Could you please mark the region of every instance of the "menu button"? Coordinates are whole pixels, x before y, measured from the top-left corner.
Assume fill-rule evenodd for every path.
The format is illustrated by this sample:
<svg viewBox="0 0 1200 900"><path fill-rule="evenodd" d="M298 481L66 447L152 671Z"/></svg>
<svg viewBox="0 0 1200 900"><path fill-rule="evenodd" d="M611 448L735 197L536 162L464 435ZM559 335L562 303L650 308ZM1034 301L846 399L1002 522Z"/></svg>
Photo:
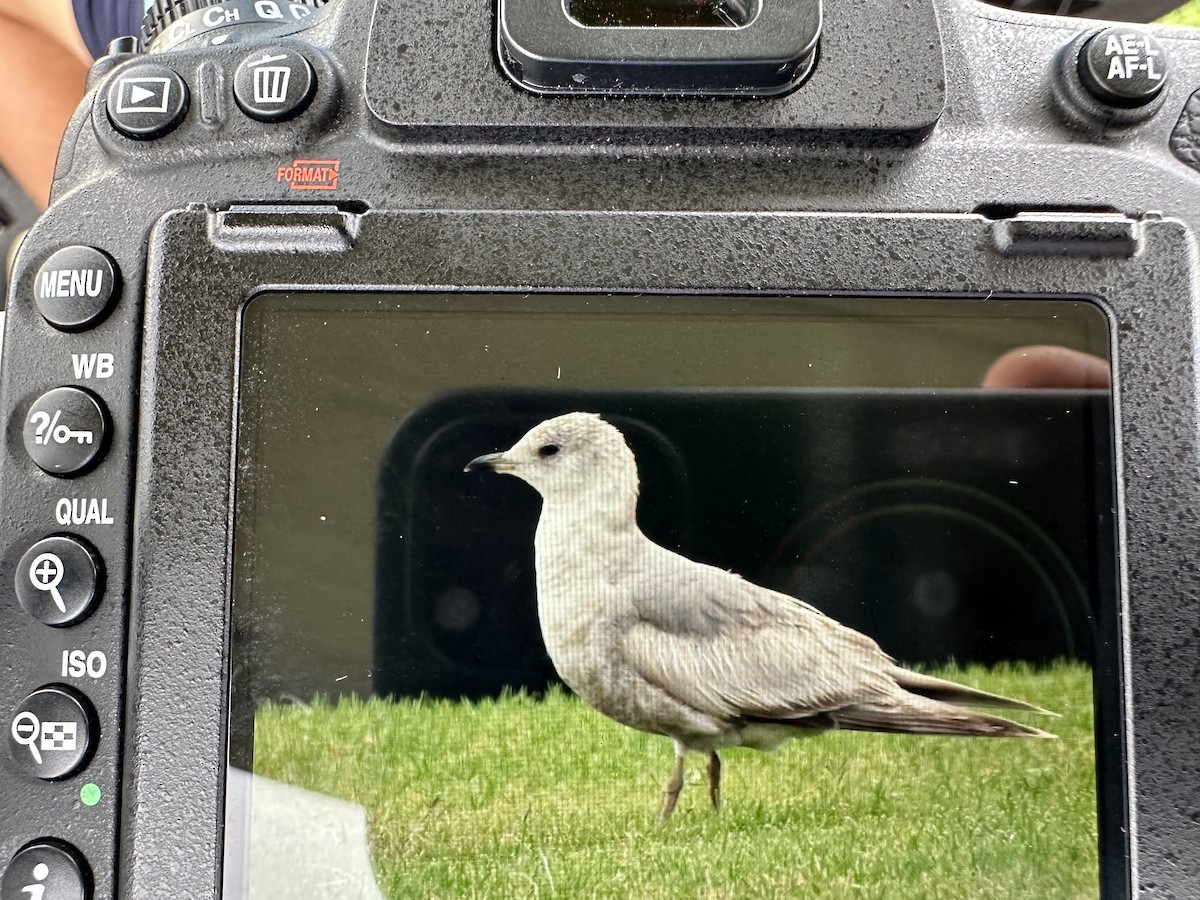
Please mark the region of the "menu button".
<svg viewBox="0 0 1200 900"><path fill-rule="evenodd" d="M110 257L98 249L85 246L69 246L59 250L43 263L35 276L34 299L38 310L50 325L65 331L83 330L99 322L109 311L117 295L118 269Z"/></svg>

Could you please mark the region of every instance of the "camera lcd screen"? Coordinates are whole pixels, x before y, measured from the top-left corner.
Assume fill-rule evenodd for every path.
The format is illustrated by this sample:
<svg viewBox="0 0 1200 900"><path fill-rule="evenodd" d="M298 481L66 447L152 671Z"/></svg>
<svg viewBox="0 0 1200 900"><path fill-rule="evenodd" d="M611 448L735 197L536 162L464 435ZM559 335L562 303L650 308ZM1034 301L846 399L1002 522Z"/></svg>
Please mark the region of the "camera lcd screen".
<svg viewBox="0 0 1200 900"><path fill-rule="evenodd" d="M224 895L259 898L838 896L1100 897L1125 828L1109 319L1086 300L387 293L261 294L246 304L241 331Z"/></svg>

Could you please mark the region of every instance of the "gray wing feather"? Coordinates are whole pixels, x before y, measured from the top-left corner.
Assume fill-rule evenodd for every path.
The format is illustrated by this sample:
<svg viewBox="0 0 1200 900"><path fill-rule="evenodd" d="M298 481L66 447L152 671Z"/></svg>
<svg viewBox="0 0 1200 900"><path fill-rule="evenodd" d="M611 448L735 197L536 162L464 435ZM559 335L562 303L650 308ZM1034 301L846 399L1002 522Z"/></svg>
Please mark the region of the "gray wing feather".
<svg viewBox="0 0 1200 900"><path fill-rule="evenodd" d="M896 692L895 682L885 673L895 663L869 638L846 627L795 598L751 584L731 573L686 560L662 549L635 578L631 589L636 615L621 639L621 650L628 664L647 680L693 708L724 719L750 716L780 719L797 719L858 704L882 701Z"/></svg>

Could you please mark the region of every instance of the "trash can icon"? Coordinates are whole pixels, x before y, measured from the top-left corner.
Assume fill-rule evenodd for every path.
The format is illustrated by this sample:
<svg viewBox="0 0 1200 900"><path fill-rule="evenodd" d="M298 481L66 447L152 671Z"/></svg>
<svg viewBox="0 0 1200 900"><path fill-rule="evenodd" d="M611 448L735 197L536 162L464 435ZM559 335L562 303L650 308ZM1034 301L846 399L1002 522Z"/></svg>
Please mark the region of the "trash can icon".
<svg viewBox="0 0 1200 900"><path fill-rule="evenodd" d="M287 99L291 75L291 68L286 66L274 66L264 64L287 57L279 57L272 59L264 59L263 64L254 69L254 103L267 105L284 103Z"/></svg>

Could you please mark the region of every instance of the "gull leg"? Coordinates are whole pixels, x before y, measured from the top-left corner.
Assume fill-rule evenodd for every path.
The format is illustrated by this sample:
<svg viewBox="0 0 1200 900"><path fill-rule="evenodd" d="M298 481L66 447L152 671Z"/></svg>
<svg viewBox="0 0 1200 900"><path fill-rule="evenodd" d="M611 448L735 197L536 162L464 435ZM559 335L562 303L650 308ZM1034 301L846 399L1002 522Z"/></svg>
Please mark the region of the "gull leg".
<svg viewBox="0 0 1200 900"><path fill-rule="evenodd" d="M664 800L661 812L661 819L665 821L674 811L683 786L684 774L684 764L686 749L679 741L675 741L675 760L672 774L666 786L664 794Z"/></svg>
<svg viewBox="0 0 1200 900"><path fill-rule="evenodd" d="M714 750L709 753L708 769L710 798L714 810L720 810L721 794L721 781L722 765L717 752Z"/></svg>

